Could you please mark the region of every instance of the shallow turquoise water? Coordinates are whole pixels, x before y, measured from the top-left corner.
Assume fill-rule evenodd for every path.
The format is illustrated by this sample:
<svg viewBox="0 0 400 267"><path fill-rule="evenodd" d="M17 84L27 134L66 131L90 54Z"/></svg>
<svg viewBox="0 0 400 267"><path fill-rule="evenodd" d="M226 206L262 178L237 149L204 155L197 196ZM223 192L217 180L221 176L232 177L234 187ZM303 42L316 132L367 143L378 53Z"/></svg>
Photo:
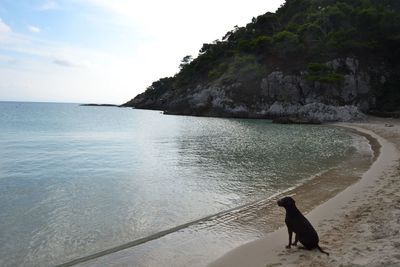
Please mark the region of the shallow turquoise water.
<svg viewBox="0 0 400 267"><path fill-rule="evenodd" d="M182 224L272 195L297 184L302 180L341 163L345 158L358 153L368 153L368 142L361 137L349 134L340 129L317 126L276 125L264 120L244 120L162 115L160 112L106 107L87 107L71 104L0 102L0 266L50 266L93 253L153 234Z"/></svg>

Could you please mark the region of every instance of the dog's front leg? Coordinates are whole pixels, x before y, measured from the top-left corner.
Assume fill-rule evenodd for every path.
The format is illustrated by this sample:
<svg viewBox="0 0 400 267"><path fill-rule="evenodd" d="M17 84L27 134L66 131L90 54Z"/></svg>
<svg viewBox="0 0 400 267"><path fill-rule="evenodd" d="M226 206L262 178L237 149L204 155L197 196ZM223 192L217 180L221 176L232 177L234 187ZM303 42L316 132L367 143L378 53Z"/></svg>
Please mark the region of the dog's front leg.
<svg viewBox="0 0 400 267"><path fill-rule="evenodd" d="M295 235L295 239L293 245L297 246L298 238L298 236L296 232Z"/></svg>
<svg viewBox="0 0 400 267"><path fill-rule="evenodd" d="M292 230L288 228L289 239L289 243L286 247L286 248L290 248L292 243L292 235L293 231Z"/></svg>

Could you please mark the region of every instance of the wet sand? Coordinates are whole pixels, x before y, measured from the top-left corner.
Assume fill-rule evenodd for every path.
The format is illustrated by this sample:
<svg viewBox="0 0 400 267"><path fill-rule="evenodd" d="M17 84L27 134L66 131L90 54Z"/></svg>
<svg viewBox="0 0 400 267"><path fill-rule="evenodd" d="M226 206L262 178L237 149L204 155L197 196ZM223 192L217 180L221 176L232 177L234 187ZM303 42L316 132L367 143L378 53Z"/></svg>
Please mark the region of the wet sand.
<svg viewBox="0 0 400 267"><path fill-rule="evenodd" d="M306 251L295 248L285 249L288 240L286 228L282 227L261 239L248 243L229 252L209 266L213 266L334 266L400 266L400 171L399 161L400 137L400 122L397 120L370 118L368 123L336 124L338 126L351 128L373 137L378 143L371 142L375 149L380 147L380 152L375 161L366 172L362 174L362 179L352 185L355 179L349 179L347 188L339 194L340 188L333 190L330 199L325 202L320 193L313 191L317 186L313 180L305 184L303 190L286 193L294 196L300 209L306 213L314 203L321 204L306 215L318 231L321 239L320 245L331 253L329 257L317 251ZM274 215L280 217L283 227L284 215L284 211L280 211ZM335 188L335 184L320 183L323 188ZM339 175L341 171L329 175L324 177Z"/></svg>

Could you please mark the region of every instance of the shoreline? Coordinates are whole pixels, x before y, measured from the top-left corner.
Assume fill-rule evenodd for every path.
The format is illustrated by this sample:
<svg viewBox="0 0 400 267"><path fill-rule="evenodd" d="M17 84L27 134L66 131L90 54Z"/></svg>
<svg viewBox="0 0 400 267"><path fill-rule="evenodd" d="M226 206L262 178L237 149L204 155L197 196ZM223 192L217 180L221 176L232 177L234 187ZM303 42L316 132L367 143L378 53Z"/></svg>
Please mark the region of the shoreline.
<svg viewBox="0 0 400 267"><path fill-rule="evenodd" d="M272 215L282 214L280 208L275 205L277 199L286 194L295 195L310 191L315 195L314 201L321 203L330 198L330 196L335 195L342 190L360 179L360 175L350 172L343 173L339 170L344 164L344 162L334 167L332 167L303 180L289 188L274 194L265 199L262 199L203 217L199 219L182 224L127 243L84 256L56 265L56 267L68 266L89 263L103 257L118 253L127 249L133 249L136 247L188 228L194 226L215 221L234 214L236 218L231 220L243 225L250 223L254 229L272 232L279 228L280 224ZM376 141L368 135L354 130L346 129L347 132L361 136L366 138L371 146L372 153L372 157L376 158L375 154L378 153L376 145L371 144ZM253 221L248 221L240 215L246 215L250 209L259 216L263 216L266 222L261 223L259 219L252 218ZM327 185L327 181L339 172L345 177L346 181L339 181L336 177L337 186ZM369 167L373 162L368 163L366 158L363 158L359 161L351 161L351 163L357 165L356 170L359 171L365 169L365 163ZM308 202L305 203L307 210L310 210L316 206L315 203ZM310 185L317 185L315 190L310 189ZM260 214L265 211L270 215L267 216ZM325 186L331 189L327 190L320 189ZM325 125L330 127L333 125Z"/></svg>
<svg viewBox="0 0 400 267"><path fill-rule="evenodd" d="M320 245L326 250L331 253L331 257L325 258L321 254L316 251L300 251L295 248L288 250L284 249L287 242L287 231L284 225L284 215L282 216L282 225L279 229L267 234L264 238L242 245L230 251L209 265L210 267L225 266L300 266L308 266L315 263L315 266L337 266L341 264L352 264L353 254L358 251L356 246L362 244L354 244L358 239L353 240L352 245L348 244L350 251L346 252L335 253L335 245L341 242L345 242L347 230L343 232L340 228L341 224L348 225L352 225L348 222L352 220L350 215L362 207L369 206L371 196L374 196L379 187L380 180L389 169L396 173L397 160L399 159L399 152L392 140L386 140L380 132L388 131L385 125L388 119L369 118L374 122L362 123L341 123L331 124L331 126L339 126L372 136L380 145L380 154L375 159L367 171L362 174L362 178L327 200L313 209L306 216L315 227L320 236ZM344 258L343 253L352 255ZM379 131L375 128L379 127L382 128L382 124L384 128ZM359 229L355 233L364 234ZM300 205L299 207L304 213L304 208ZM353 216L359 216L359 213ZM398 146L400 146L400 139Z"/></svg>

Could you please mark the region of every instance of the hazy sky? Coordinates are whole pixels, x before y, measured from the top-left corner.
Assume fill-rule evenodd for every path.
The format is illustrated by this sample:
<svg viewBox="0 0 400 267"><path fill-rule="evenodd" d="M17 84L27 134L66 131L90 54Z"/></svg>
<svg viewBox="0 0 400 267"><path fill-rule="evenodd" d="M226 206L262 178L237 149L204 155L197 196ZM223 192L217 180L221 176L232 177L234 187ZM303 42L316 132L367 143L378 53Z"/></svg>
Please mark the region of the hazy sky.
<svg viewBox="0 0 400 267"><path fill-rule="evenodd" d="M123 103L142 92L154 81L162 77L171 76L177 72L180 61L186 54L196 56L203 43L210 43L214 40L219 39L236 25L244 27L251 19L268 11L275 11L285 0L249 0L245 1L211 0L192 1L184 0L146 0L140 1L130 0L0 0L0 100L77 102L112 103Z"/></svg>

